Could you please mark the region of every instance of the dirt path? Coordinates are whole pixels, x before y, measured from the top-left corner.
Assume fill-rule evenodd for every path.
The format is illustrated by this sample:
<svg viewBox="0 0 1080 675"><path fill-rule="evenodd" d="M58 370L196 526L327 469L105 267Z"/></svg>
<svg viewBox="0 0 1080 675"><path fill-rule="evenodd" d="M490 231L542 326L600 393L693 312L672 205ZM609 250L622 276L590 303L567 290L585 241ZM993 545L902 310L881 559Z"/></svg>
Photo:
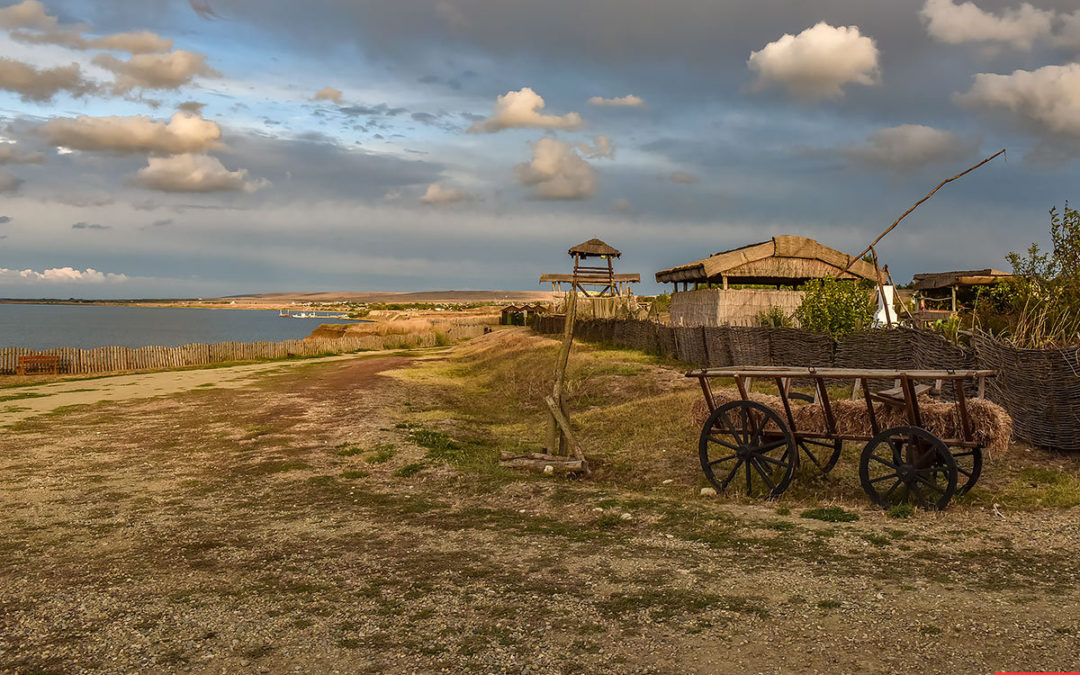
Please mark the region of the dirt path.
<svg viewBox="0 0 1080 675"><path fill-rule="evenodd" d="M779 513L769 504L738 505L621 490L614 486L460 469L462 446L426 427L437 420L423 389L385 374L413 363L405 358L313 360L239 376L234 387L199 388L196 378L174 394L105 402L19 423L0 435L0 672L189 672L828 673L985 672L1074 669L1080 649L1080 532L1076 509L1010 514L1007 519L974 510L896 521L866 509L857 523L827 523Z"/></svg>
<svg viewBox="0 0 1080 675"><path fill-rule="evenodd" d="M109 401L128 401L174 394L200 388L236 389L245 387L264 375L285 372L292 368L314 364L354 359L370 359L392 352L370 352L359 355L353 354L311 359L250 364L226 367L145 373L78 379L39 385L31 385L0 389L0 427L4 427L30 418L72 406L88 405Z"/></svg>

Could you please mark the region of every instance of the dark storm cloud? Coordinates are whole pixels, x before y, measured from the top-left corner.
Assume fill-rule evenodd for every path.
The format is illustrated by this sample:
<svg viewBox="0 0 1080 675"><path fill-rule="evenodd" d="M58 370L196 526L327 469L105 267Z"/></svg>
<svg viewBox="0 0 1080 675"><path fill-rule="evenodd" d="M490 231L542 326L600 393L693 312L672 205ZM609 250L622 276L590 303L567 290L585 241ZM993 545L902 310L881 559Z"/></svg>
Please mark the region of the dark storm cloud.
<svg viewBox="0 0 1080 675"><path fill-rule="evenodd" d="M13 218L12 218L8 216L0 216L0 224L7 224L13 221Z"/></svg>
<svg viewBox="0 0 1080 675"><path fill-rule="evenodd" d="M228 164L245 167L252 176L269 179L274 189L265 191L257 197L268 200L335 198L344 199L379 199L388 189L401 186L427 184L435 181L444 167L440 164L373 153L353 147L347 147L326 136L316 133L310 133L298 138L281 138L253 135L234 135L230 137L229 150L221 154Z"/></svg>

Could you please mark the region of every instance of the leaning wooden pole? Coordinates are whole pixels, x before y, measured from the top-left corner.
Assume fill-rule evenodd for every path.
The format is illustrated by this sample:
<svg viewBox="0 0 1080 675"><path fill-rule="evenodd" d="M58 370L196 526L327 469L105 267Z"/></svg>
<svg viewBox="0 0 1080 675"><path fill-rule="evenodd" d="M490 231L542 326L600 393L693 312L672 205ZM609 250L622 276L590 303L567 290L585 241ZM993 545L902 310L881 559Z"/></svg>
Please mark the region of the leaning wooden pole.
<svg viewBox="0 0 1080 675"><path fill-rule="evenodd" d="M862 251L851 259L847 265L837 278L840 278L851 269L854 264L875 247L882 239L899 225L901 221L910 214L922 204L927 201L939 190L947 184L956 180L981 167L1001 155L1005 154L1007 150L1003 149L964 171L950 178L945 179L924 197L917 202L897 219L868 246Z"/></svg>
<svg viewBox="0 0 1080 675"><path fill-rule="evenodd" d="M563 412L564 417L568 418L562 397L569 356L572 345L576 320L577 291L575 287L567 296L564 327L562 341L556 362L555 377L551 398L556 408ZM555 415L549 411L546 439L546 449L549 454L569 455L570 444L566 439L566 435L561 432L559 421Z"/></svg>

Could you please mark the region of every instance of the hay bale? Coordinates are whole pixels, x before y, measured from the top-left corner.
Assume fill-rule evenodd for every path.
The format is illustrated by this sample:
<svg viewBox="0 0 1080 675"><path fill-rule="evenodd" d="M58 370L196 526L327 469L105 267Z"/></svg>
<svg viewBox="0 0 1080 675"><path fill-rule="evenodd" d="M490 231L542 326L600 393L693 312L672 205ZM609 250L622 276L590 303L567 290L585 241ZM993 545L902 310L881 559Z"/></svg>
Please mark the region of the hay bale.
<svg viewBox="0 0 1080 675"><path fill-rule="evenodd" d="M967 401L969 417L973 426L973 436L990 455L1007 453L1012 433L1012 419L1002 407L985 399L971 399ZM937 400L925 395L918 399L924 428L942 438L957 438L961 437L959 409L955 403ZM844 435L869 435L871 431L871 420L864 400L831 400L837 433ZM813 403L800 405L795 401L790 401L796 429L802 433L825 433L827 428L823 405ZM910 425L902 408L878 402L873 406L880 428L886 429ZM782 399L778 396L751 392L748 399L764 404L786 420ZM708 407L702 398L692 404L690 418L695 428L703 427L709 415ZM722 389L712 392L717 407L742 399L736 389Z"/></svg>

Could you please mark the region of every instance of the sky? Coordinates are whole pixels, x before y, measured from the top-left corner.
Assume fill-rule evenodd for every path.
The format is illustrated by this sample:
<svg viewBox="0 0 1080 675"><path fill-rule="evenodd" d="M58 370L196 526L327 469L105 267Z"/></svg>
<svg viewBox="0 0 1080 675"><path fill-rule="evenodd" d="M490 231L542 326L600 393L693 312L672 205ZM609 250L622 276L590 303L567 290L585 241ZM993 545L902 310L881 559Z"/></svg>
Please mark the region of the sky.
<svg viewBox="0 0 1080 675"><path fill-rule="evenodd" d="M642 273L641 293L658 292L654 272L780 234L799 234L855 254L937 183L1003 148L1008 154L942 189L881 243L877 251L899 284L918 272L1006 266L1005 254L1047 241L1049 208L1080 199L1080 13L1074 0L664 0L99 0L0 0L0 297L204 297L278 291L540 290L539 274L569 270L568 247L596 236L624 252L616 271Z"/></svg>

